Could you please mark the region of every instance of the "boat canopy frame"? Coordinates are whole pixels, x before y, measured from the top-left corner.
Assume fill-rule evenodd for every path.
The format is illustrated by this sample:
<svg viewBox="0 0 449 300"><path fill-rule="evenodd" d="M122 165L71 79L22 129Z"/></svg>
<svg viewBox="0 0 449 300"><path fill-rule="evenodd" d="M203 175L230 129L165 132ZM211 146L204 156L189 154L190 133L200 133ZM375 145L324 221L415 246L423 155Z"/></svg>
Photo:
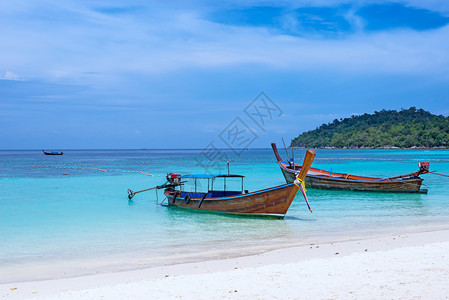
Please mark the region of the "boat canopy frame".
<svg viewBox="0 0 449 300"><path fill-rule="evenodd" d="M207 179L208 184L207 189L207 193L215 191L214 188L214 183L215 179L219 178L223 178L223 193L226 194L227 190L226 178L241 178L241 191L227 191L230 192L239 192L244 193L244 177L246 176L234 174L192 174L190 175L182 175L181 174L180 179L193 179L194 181L194 192L197 193L197 180L200 179Z"/></svg>

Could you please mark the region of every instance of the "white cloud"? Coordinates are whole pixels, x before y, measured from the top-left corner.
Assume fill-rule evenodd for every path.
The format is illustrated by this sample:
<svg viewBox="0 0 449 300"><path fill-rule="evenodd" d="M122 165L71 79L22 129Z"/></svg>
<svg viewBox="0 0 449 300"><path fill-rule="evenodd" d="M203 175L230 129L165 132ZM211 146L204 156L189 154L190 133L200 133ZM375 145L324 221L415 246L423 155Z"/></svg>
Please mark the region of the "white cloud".
<svg viewBox="0 0 449 300"><path fill-rule="evenodd" d="M0 79L5 80L20 80L19 76L18 75L13 73L14 72L7 71L3 77L0 77Z"/></svg>
<svg viewBox="0 0 449 300"><path fill-rule="evenodd" d="M367 34L359 32L342 39L309 39L278 34L262 28L230 26L207 21L200 11L145 7L145 13L108 15L99 13L89 7L60 4L52 9L51 21L35 18L27 19L19 18L13 13L5 15L8 26L1 42L6 45L0 49L0 62L5 68L18 69L25 77L82 80L109 80L132 73L154 74L192 68L211 69L255 65L290 71L320 70L342 72L369 73L425 73L445 73L449 66L449 26L435 30L418 32L410 30L395 31ZM36 15L45 16L45 5L30 8ZM362 28L361 20L349 12L346 18ZM423 3L416 0L408 3L418 4ZM99 74L92 78L88 72ZM332 5L327 0L323 4ZM9 80L15 76L9 75Z"/></svg>

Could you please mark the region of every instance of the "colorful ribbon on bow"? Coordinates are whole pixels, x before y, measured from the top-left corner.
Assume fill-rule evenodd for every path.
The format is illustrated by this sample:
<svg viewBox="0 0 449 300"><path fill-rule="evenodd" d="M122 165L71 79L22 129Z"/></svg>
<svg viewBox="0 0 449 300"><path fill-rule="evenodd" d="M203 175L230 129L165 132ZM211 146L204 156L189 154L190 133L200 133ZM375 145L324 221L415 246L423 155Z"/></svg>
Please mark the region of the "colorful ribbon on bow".
<svg viewBox="0 0 449 300"><path fill-rule="evenodd" d="M306 190L304 180L301 179L297 176L295 181L294 182L295 185L298 186L302 194L303 195L310 212L312 212L306 193Z"/></svg>

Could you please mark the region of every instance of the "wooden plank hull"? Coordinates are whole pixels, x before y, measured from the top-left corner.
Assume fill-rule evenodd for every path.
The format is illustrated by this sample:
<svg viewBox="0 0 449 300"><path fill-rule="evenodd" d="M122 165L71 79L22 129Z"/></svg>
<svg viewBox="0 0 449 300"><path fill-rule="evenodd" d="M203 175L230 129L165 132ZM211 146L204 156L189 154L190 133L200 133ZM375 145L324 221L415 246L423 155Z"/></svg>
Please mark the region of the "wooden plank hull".
<svg viewBox="0 0 449 300"><path fill-rule="evenodd" d="M340 178L336 178L312 175L308 174L305 179L305 183L306 187L324 189L347 190L381 192L396 192L419 193L427 193L427 189L421 189L421 186L423 179L419 178L409 179L403 179L386 181L374 180L356 180ZM281 169L287 183L294 181L298 170L291 170L281 167Z"/></svg>
<svg viewBox="0 0 449 300"><path fill-rule="evenodd" d="M309 168L305 179L305 183L306 187L324 189L379 192L396 192L419 193L427 193L427 189L421 189L421 186L423 179L415 175L420 173L418 172L412 173L408 175L399 176L385 179L347 174L333 173L327 171L314 168ZM294 182L296 175L300 173L301 167L300 165L283 162L277 150L276 144L272 143L272 147L279 166L287 183Z"/></svg>
<svg viewBox="0 0 449 300"><path fill-rule="evenodd" d="M176 191L166 190L164 193L168 200L168 206L190 209L198 211L251 216L260 216L278 218L284 218L298 190L298 186L293 183L291 183L250 193L235 196L215 198L206 198L202 201L198 198L191 198L189 202L184 200L186 199L179 196L174 197Z"/></svg>

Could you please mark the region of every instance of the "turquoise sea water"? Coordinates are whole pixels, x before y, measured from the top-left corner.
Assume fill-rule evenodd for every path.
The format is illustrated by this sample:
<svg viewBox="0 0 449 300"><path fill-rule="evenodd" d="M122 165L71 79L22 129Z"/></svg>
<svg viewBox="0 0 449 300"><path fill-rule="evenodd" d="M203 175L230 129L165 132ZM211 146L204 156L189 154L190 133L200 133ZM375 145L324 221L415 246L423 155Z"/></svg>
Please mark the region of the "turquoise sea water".
<svg viewBox="0 0 449 300"><path fill-rule="evenodd" d="M284 220L236 217L191 212L157 205L154 190L138 194L128 202L127 189L140 190L164 183L166 173L173 172L184 174L204 172L205 160L199 165L200 150L65 150L63 156L43 156L40 151L0 151L0 283L80 275L132 269L213 258L250 254L279 247L370 236L449 228L449 178L428 174L422 176L429 191L428 195L331 191L309 189L308 194L313 213L309 212L301 195L297 195ZM449 175L449 150L345 150L323 149L318 151L313 167L361 175L387 177L417 171L417 161L429 161L431 170ZM252 191L284 183L283 176L276 163L271 149L249 149L238 155L229 150L223 150L231 161L231 173L246 175L244 188ZM226 172L226 162L220 162L215 165L215 172ZM304 157L305 150L295 150L296 159ZM159 191L159 201L163 200L163 192Z"/></svg>

